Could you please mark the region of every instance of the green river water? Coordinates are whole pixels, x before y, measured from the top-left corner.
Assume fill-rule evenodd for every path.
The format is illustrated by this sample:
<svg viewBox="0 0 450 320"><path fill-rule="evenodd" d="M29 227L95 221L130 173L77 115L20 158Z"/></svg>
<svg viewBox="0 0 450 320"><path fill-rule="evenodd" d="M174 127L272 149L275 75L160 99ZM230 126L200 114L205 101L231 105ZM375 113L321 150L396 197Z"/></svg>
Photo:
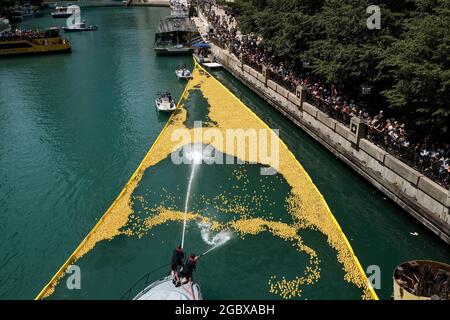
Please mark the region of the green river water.
<svg viewBox="0 0 450 320"><path fill-rule="evenodd" d="M169 90L177 97L181 95L185 84L175 78L174 71L178 64L193 65L190 57L157 57L151 48L158 20L169 13L167 8L146 8L101 7L83 9L83 18L90 24L99 25L99 31L64 35L72 42L73 54L52 56L11 58L0 61L0 299L32 299L39 292L108 208L138 165L168 119L155 111L153 100L157 91ZM381 298L388 299L392 292L392 271L397 264L410 259L431 259L449 263L450 253L446 245L346 166L225 71L216 71L212 74L234 93L272 128L280 128L280 135L309 174L323 195L350 242L363 267L378 265L381 271L381 288L377 292ZM265 233L242 240L236 237L200 261L196 276L206 299L262 299L279 298L267 291L267 281L271 275L294 277L307 258L295 251L289 243ZM117 299L139 278L147 272L169 262L172 248L180 241L181 227L179 223L170 223L150 230L143 238L119 236L109 242L103 241L76 263L82 270L82 290L67 290L63 280L52 298L106 298ZM226 192L232 197L245 197L247 192L266 195L273 208L254 208L261 215L282 211L280 200L289 190L284 180L277 176L261 181L261 177L251 179L246 191L233 189L233 166L202 166L194 182L191 201L193 209L206 213L211 210L202 200ZM324 236L312 231L305 231L302 238L317 251L321 260L321 277L319 283L304 287L302 299L358 299L361 291L342 280L344 274L333 250L328 247ZM134 195L143 196L153 205L163 203L182 209L190 170L183 165L175 169L167 158L144 176ZM186 241L190 250L200 253L208 248L195 225L189 225ZM51 19L48 11L43 17L26 21L20 27L34 27L62 26L66 21ZM238 168L255 177L258 167L243 165ZM201 96L190 99L193 105L202 105ZM208 213L220 220L228 219L216 213ZM135 210L139 216L140 204L135 202ZM412 236L409 232L417 232L420 236Z"/></svg>

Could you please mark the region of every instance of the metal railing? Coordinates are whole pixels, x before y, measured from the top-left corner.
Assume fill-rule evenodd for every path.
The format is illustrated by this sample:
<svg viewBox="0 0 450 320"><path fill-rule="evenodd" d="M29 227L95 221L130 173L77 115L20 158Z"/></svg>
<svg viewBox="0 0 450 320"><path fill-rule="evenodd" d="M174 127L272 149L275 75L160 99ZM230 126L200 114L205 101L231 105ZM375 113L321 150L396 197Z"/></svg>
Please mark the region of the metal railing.
<svg viewBox="0 0 450 320"><path fill-rule="evenodd" d="M293 93L297 92L296 91L296 85L291 81L285 79L284 77L277 73L270 71L269 74L269 79L273 81L284 88L285 89Z"/></svg>
<svg viewBox="0 0 450 320"><path fill-rule="evenodd" d="M387 133L377 131L376 129L368 128L368 132L366 138L383 149L384 150L411 167L445 188L450 189L450 173L444 169L437 158L421 154L421 150L416 148L414 145L404 145L401 141L397 141Z"/></svg>
<svg viewBox="0 0 450 320"><path fill-rule="evenodd" d="M351 116L347 114L341 110L335 110L332 105L325 102L320 99L315 98L310 91L311 90L307 90L306 98L306 102L307 102L314 106L326 114L330 117L348 126L350 125Z"/></svg>
<svg viewBox="0 0 450 320"><path fill-rule="evenodd" d="M143 276L132 285L128 290L124 292L120 298L120 300L129 300L135 296L141 291L147 287L150 283L155 281L155 277L153 276L152 275L157 271L170 266L170 264L166 264L166 265L161 266L149 272ZM166 272L162 273L162 271L157 278L159 279L165 275L168 273ZM139 288L138 291L134 291L138 288ZM153 277L151 279L150 276L151 276Z"/></svg>
<svg viewBox="0 0 450 320"><path fill-rule="evenodd" d="M210 42L215 45L221 48L222 49L226 49L226 47L225 43L221 42L218 38L213 36L212 34L209 39Z"/></svg>
<svg viewBox="0 0 450 320"><path fill-rule="evenodd" d="M262 64L260 64L254 61L247 59L245 59L244 62L244 64L248 65L251 68L255 70L260 73L262 73L263 68Z"/></svg>

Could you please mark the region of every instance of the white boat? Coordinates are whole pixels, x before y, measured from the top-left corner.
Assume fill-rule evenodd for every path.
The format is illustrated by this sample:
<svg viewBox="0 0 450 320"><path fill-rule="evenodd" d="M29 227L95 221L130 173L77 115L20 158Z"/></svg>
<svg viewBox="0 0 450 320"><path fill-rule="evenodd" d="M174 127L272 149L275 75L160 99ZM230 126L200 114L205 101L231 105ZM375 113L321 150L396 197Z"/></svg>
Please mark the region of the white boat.
<svg viewBox="0 0 450 320"><path fill-rule="evenodd" d="M75 6L72 6L72 4L68 4L68 6L56 6L55 11L54 10L51 14L53 18L65 18L69 17L78 12L79 12L79 7Z"/></svg>
<svg viewBox="0 0 450 320"><path fill-rule="evenodd" d="M159 23L157 31L155 35L154 50L159 55L174 55L191 54L195 51L193 45L199 38L201 39L200 35L193 21L187 16L168 16L161 19Z"/></svg>
<svg viewBox="0 0 450 320"><path fill-rule="evenodd" d="M177 70L175 72L179 80L180 79L184 79L188 80L192 78L192 74L191 71L186 68L177 68Z"/></svg>
<svg viewBox="0 0 450 320"><path fill-rule="evenodd" d="M203 65L209 68L222 68L223 66L222 64L215 62L207 62L203 63Z"/></svg>
<svg viewBox="0 0 450 320"><path fill-rule="evenodd" d="M85 22L86 21L81 21L83 22L76 23L72 25L69 27L63 27L63 29L65 32L69 32L86 31L92 31L97 30L97 26L93 25L92 25L87 26Z"/></svg>
<svg viewBox="0 0 450 320"><path fill-rule="evenodd" d="M11 25L9 24L9 20L6 18L0 17L0 34L11 31Z"/></svg>
<svg viewBox="0 0 450 320"><path fill-rule="evenodd" d="M176 109L176 105L174 101L171 96L171 94L167 92L168 93L159 94L159 95L155 100L156 107L158 111L165 112L172 112Z"/></svg>
<svg viewBox="0 0 450 320"><path fill-rule="evenodd" d="M140 292L133 300L203 300L201 293L200 286L196 283L188 283L181 285L177 287L173 284L171 275L152 283Z"/></svg>

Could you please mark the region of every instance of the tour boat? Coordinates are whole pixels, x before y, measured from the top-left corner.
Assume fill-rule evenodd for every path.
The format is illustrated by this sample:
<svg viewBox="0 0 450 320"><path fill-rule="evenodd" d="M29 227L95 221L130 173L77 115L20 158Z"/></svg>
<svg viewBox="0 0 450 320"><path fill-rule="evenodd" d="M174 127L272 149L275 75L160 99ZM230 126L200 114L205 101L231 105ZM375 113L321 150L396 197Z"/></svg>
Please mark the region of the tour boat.
<svg viewBox="0 0 450 320"><path fill-rule="evenodd" d="M76 23L70 27L63 27L63 30L66 32L72 32L89 31L93 31L97 30L97 26L93 25L91 25L87 26L84 20L83 22Z"/></svg>
<svg viewBox="0 0 450 320"><path fill-rule="evenodd" d="M59 37L59 30L56 28L52 28L46 30L42 36L34 38L18 35L0 36L0 57L5 56L17 55L34 54L66 53L71 51L71 46L68 40Z"/></svg>
<svg viewBox="0 0 450 320"><path fill-rule="evenodd" d="M51 14L53 18L66 18L71 16L78 11L78 7L72 6L72 4L68 4L68 6L56 6L55 11L54 10Z"/></svg>
<svg viewBox="0 0 450 320"><path fill-rule="evenodd" d="M200 287L196 282L183 284L177 287L173 283L171 275L159 280L152 283L146 287L132 299L135 300L203 300L201 293Z"/></svg>
<svg viewBox="0 0 450 320"><path fill-rule="evenodd" d="M159 94L159 95L155 100L156 107L158 111L165 112L171 112L175 110L176 109L176 105L174 101L171 96L171 94L167 92L168 93Z"/></svg>
<svg viewBox="0 0 450 320"><path fill-rule="evenodd" d="M185 68L178 68L175 72L179 80L180 79L184 79L188 80L192 78L192 74L191 71Z"/></svg>
<svg viewBox="0 0 450 320"><path fill-rule="evenodd" d="M201 37L197 29L191 19L185 16L169 16L160 20L157 32L155 36L154 49L157 55L172 55L191 54L195 51L193 45L201 40Z"/></svg>

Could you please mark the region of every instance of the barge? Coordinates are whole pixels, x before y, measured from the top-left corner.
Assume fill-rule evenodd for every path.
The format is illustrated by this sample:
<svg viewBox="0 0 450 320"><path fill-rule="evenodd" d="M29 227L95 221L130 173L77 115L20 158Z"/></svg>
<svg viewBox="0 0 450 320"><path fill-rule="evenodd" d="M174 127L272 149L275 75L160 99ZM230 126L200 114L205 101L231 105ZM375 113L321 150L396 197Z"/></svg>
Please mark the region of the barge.
<svg viewBox="0 0 450 320"><path fill-rule="evenodd" d="M67 53L72 51L69 41L59 36L59 29L55 28L45 30L43 33L37 32L3 33L0 37L0 57L5 56L40 54Z"/></svg>

